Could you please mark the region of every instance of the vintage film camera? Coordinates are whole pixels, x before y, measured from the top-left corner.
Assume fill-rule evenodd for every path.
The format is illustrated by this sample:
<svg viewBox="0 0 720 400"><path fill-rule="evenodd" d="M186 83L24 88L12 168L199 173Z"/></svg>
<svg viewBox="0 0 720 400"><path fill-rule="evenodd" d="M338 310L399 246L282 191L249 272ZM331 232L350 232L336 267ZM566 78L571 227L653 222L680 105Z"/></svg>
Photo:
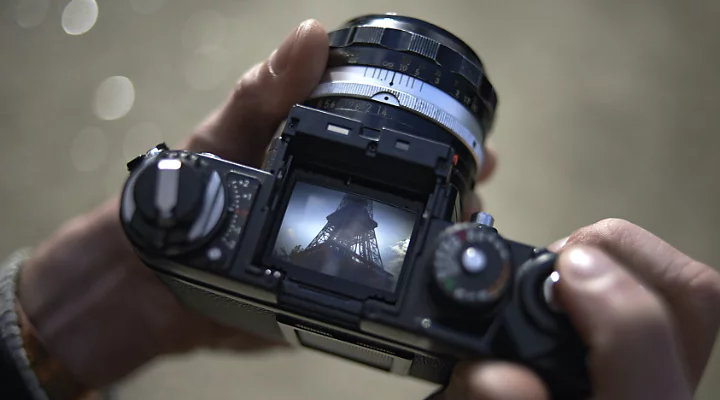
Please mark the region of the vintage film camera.
<svg viewBox="0 0 720 400"><path fill-rule="evenodd" d="M330 33L331 52L325 77L305 104L293 107L270 148L262 170L223 160L213 155L171 150L162 144L127 164L131 172L123 192L120 216L125 231L140 257L187 306L218 320L256 334L327 353L383 370L444 384L459 359L496 358L519 362L538 372L556 399L584 398L590 395L584 348L564 315L553 308L550 298L555 254L503 238L493 227L492 216L479 212L468 222L462 222L463 197L470 192L483 157L483 142L492 125L497 99L478 56L458 38L438 27L417 19L389 14L361 16Z"/></svg>

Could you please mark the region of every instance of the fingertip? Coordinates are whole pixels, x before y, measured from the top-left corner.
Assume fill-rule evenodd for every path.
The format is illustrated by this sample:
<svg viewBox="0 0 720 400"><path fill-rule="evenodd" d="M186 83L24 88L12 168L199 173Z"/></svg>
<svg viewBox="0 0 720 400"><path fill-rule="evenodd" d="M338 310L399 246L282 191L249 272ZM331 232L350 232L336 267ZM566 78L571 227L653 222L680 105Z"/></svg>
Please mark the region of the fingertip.
<svg viewBox="0 0 720 400"><path fill-rule="evenodd" d="M493 362L491 363L482 363L474 365L465 371L467 384L467 399L478 400L526 400L540 400L548 398L547 390L541 380L530 370L521 366L503 362Z"/></svg>
<svg viewBox="0 0 720 400"><path fill-rule="evenodd" d="M309 95L319 82L327 66L329 47L327 32L318 20L310 19L303 22L297 27L295 32L294 43L286 61L287 66L282 72L273 74L270 59L265 64L269 72L266 76L270 75L273 79L266 79L267 84L265 89L274 92L272 96L279 104L272 108L278 111L278 115L285 114L291 105L303 101Z"/></svg>
<svg viewBox="0 0 720 400"><path fill-rule="evenodd" d="M297 30L296 36L301 49L296 53L297 57L304 54L304 57L317 58L327 54L329 49L329 41L327 32L319 21L312 19L308 19L300 24Z"/></svg>
<svg viewBox="0 0 720 400"><path fill-rule="evenodd" d="M602 295L607 288L613 284L613 279L619 267L613 263L611 259L599 250L590 246L580 245L566 245L558 257L555 268L561 277L555 288L562 306L571 316L576 315L583 316L587 307L591 307L598 295ZM583 322L587 318L580 318Z"/></svg>
<svg viewBox="0 0 720 400"><path fill-rule="evenodd" d="M270 55L264 62L257 64L242 76L235 88L234 93L236 100L241 101L246 99L250 92L260 94L270 92L278 92L268 96L283 103L302 101L318 83L326 67L329 44L327 33L318 20L310 19L300 23Z"/></svg>
<svg viewBox="0 0 720 400"><path fill-rule="evenodd" d="M569 246L559 257L557 263L557 269L564 278L574 280L579 279L583 280L599 276L602 274L610 272L612 265L608 262L607 257L601 252L593 247L581 245Z"/></svg>
<svg viewBox="0 0 720 400"><path fill-rule="evenodd" d="M604 314L608 312L609 307L607 296L618 288L613 289L618 283L618 276L622 277L622 269L606 255L596 248L583 245L566 245L558 257L556 264L556 270L559 274L560 278L554 289L559 305L565 311L585 343L589 345L594 341L598 326L604 318Z"/></svg>
<svg viewBox="0 0 720 400"><path fill-rule="evenodd" d="M323 25L318 20L314 19L307 19L301 23L298 36L319 36L323 38L327 43L327 33Z"/></svg>
<svg viewBox="0 0 720 400"><path fill-rule="evenodd" d="M298 34L298 45L296 50L293 55L294 62L299 68L305 79L308 84L302 97L306 97L310 92L318 83L327 66L329 50L329 41L327 32L321 24L316 20L307 20L302 24ZM292 69L289 74L292 75Z"/></svg>
<svg viewBox="0 0 720 400"><path fill-rule="evenodd" d="M557 264L560 280L557 286L558 300L590 351L589 358L594 384L599 388L598 397L608 398L642 398L686 398L687 384L674 337L673 320L661 299L648 289L622 265L598 248L583 246L570 246L560 254Z"/></svg>
<svg viewBox="0 0 720 400"><path fill-rule="evenodd" d="M594 346L596 350L602 351L610 340L617 346L621 343L634 341L639 336L644 336L648 342L655 336L662 337L667 334L667 327L672 325L672 319L659 298L616 261L599 249L585 246L572 246L562 253L558 260L557 269L560 274L560 279L556 288L559 302L574 324L587 345Z"/></svg>

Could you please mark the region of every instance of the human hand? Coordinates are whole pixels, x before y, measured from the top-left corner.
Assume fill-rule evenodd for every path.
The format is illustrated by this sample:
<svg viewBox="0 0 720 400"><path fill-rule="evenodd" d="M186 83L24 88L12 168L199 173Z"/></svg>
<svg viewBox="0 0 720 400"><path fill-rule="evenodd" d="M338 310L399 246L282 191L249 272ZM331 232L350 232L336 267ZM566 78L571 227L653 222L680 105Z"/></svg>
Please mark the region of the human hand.
<svg viewBox="0 0 720 400"><path fill-rule="evenodd" d="M250 351L276 345L219 324L186 309L177 300L136 257L120 226L118 215L119 199L115 198L103 206L66 224L38 247L22 269L18 293L20 305L50 354L58 358L77 380L90 387L102 388L120 379L158 355L183 352L199 347L211 346ZM255 66L240 79L225 102L179 147L196 152L209 152L228 160L256 167L260 166L270 139L293 105L303 101L318 83L326 66L328 51L327 33L317 21L306 21L265 61ZM477 181L484 181L491 175L495 165L495 153L488 150ZM479 199L472 195L465 216L480 209Z"/></svg>
<svg viewBox="0 0 720 400"><path fill-rule="evenodd" d="M118 380L158 355L188 351L199 346L227 346L241 350L263 349L273 344L218 324L185 309L176 299L137 258L123 233L119 220L119 199L115 198L103 206L66 224L36 249L21 271L18 295L20 305L50 354L56 357L80 383L99 389ZM241 78L222 106L197 128L181 148L199 152L210 152L232 161L259 167L272 135L293 104L303 101L318 83L326 66L328 49L327 34L318 22L308 21L299 26L266 61L255 66Z"/></svg>
<svg viewBox="0 0 720 400"><path fill-rule="evenodd" d="M557 242L549 248L559 253L557 268L561 277L555 289L559 301L589 349L589 364L595 400L651 399L688 400L692 398L706 366L720 327L720 276L715 270L687 256L644 229L623 220L608 219L578 230L565 240ZM450 385L436 400L485 399L546 399L547 392L541 381L531 372L522 367L500 362L461 365L455 372Z"/></svg>

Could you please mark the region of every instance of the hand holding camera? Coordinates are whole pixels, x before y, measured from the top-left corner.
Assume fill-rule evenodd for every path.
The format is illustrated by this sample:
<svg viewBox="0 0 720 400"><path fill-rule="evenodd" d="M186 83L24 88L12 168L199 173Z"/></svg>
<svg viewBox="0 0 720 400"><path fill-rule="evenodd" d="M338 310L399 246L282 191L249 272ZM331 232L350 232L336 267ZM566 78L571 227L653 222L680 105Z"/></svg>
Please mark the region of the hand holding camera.
<svg viewBox="0 0 720 400"><path fill-rule="evenodd" d="M44 244L27 265L19 292L23 307L49 346L84 383L99 387L114 381L156 355L180 351L237 335L244 347L258 347L295 337L300 344L387 370L440 381L451 373L445 362L474 354L524 363L527 367L490 360L478 365L460 364L440 398L538 398L550 391L559 398L584 376L581 352L555 350L588 348L589 370L595 398L690 398L706 364L720 322L714 310L720 299L720 279L712 269L690 259L643 230L623 221L606 221L576 232L556 256L500 237L485 214L468 223L461 223L463 196L471 192L475 176L487 176L493 162L481 143L490 124L479 112L489 97L478 96L480 103L459 101L439 124L428 125L428 115L410 110L428 99L443 103L440 93L453 97L443 82L435 91L413 92L412 82L402 94L415 94L415 101L399 95L377 98L367 87L380 87L391 95L401 83L388 76L409 76L397 66L370 58L370 51L339 50L334 62L380 62L372 71L388 70L352 87L347 79L367 78L367 71L340 66L324 76L327 42L318 24L304 24L289 42L270 58L279 64L258 66L241 81L226 105L189 140L188 152L157 149L141 160L132 176L140 186L128 185L136 207L123 224L141 229L122 231L117 217L124 212L115 202L74 222ZM287 216L294 201L310 213L321 207L310 199L329 200L331 190L338 200L333 211L323 216L310 241L299 249L277 246ZM142 257L186 303L228 324L247 323L247 331L272 320L280 333L256 332L271 340L260 340L186 311L137 259L123 235L127 233ZM255 169L277 123L289 116L263 170ZM399 268L383 241L389 237L408 242ZM71 296L74 287L108 287L102 296ZM383 214L396 228L412 224L409 236L383 231ZM74 351L83 334L99 338L85 354ZM244 322L237 319L238 304L222 302L223 297L251 307ZM370 42L379 40L377 30L362 30L358 38ZM554 290L545 290L552 282L553 270L561 275ZM105 369L97 368L97 354L106 354ZM116 325L103 326L104 315L114 315ZM201 191L181 191L193 182ZM307 106L290 108L311 96ZM554 309L553 303L566 312L569 320ZM352 92L348 98L338 98L339 91ZM392 168L400 160L407 169ZM137 327L130 334L122 326Z"/></svg>

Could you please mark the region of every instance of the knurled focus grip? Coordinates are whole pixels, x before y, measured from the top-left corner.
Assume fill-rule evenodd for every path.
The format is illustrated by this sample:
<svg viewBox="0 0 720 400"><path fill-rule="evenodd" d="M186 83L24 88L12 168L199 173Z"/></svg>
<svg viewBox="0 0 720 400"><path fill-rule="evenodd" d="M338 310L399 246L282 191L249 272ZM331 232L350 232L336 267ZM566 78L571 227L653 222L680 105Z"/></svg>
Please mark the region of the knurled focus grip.
<svg viewBox="0 0 720 400"><path fill-rule="evenodd" d="M443 67L449 71L462 77L473 86L483 100L491 109L495 108L497 101L496 93L480 66L444 44L419 34L406 31L399 29L374 26L354 26L335 30L329 34L330 48L343 48L355 45L367 45L378 46L400 52L414 54L425 58Z"/></svg>

